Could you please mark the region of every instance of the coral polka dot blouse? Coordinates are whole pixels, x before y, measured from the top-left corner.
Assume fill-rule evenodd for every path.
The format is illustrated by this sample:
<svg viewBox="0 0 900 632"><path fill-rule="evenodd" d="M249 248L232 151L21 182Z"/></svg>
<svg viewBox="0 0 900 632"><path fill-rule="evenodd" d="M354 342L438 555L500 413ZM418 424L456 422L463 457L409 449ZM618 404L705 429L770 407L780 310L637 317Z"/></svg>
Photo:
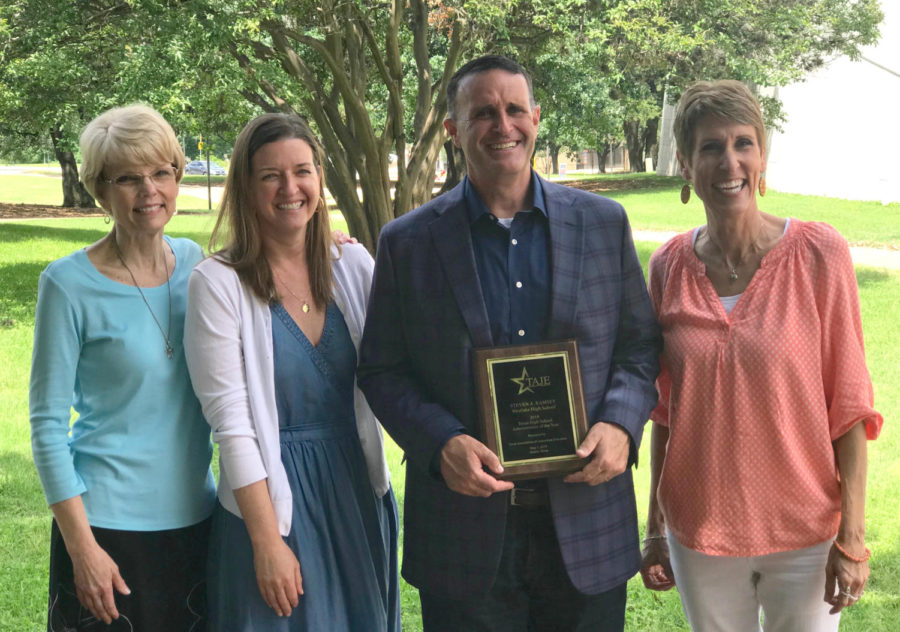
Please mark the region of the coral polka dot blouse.
<svg viewBox="0 0 900 632"><path fill-rule="evenodd" d="M730 314L726 313L702 263L693 252L691 231L677 236L655 252L650 261L650 293L664 336L659 402L651 416L654 421L669 427L670 437L657 495L669 529L681 544L710 555L752 556L812 546L836 535L840 517L840 487L832 442L862 420L869 439L877 438L884 420L873 407L873 389L865 363L857 286L847 243L830 225L792 219L781 241L769 252Z"/></svg>

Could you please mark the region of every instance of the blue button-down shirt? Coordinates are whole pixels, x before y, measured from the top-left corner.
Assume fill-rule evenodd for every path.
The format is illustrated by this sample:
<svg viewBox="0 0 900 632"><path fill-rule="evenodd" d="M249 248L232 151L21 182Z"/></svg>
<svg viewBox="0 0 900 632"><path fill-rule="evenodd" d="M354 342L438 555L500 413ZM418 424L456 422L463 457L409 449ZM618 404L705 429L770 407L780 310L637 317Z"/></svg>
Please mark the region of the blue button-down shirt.
<svg viewBox="0 0 900 632"><path fill-rule="evenodd" d="M549 234L548 217L541 182L537 175L532 171L533 209L518 211L507 228L490 212L478 195L468 178L464 182L464 196L467 203L476 265L490 325L493 345L538 343L544 339L547 328L550 303Z"/></svg>

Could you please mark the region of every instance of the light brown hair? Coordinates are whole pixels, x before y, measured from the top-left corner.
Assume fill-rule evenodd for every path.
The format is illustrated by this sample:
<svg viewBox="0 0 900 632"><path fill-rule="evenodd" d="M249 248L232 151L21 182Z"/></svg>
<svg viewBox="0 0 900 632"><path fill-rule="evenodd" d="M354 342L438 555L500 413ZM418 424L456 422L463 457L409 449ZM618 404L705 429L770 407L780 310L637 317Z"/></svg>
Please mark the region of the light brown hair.
<svg viewBox="0 0 900 632"><path fill-rule="evenodd" d="M252 200L252 159L258 150L266 144L286 139L299 139L310 145L320 181L319 202L306 228L305 251L309 271L311 296L317 305L325 306L333 299L331 260L331 232L324 190L325 184L322 166L325 151L305 121L296 115L280 114L264 114L252 120L243 128L236 141L226 180L218 217L209 242L209 252L215 252L220 242L222 246L218 253L223 261L234 268L242 282L249 286L257 296L269 303L279 300L271 269L264 253L257 211Z"/></svg>
<svg viewBox="0 0 900 632"><path fill-rule="evenodd" d="M710 116L754 127L757 135L757 141L764 157L766 152L766 132L760 105L749 89L744 83L734 80L721 80L713 82L700 81L693 84L686 89L677 105L673 128L678 152L683 160L689 165L694 145L694 134L699 124L705 117Z"/></svg>

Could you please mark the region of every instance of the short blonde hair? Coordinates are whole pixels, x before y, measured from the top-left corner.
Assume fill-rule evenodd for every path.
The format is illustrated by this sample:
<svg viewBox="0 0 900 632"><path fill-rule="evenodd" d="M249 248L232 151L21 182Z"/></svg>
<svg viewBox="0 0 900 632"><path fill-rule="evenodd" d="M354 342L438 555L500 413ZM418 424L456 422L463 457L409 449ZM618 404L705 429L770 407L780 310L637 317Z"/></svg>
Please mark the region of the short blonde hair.
<svg viewBox="0 0 900 632"><path fill-rule="evenodd" d="M118 164L141 165L156 165L162 163L171 163L176 170L176 179L181 181L185 164L184 154L172 127L155 109L142 104L133 104L108 110L87 124L80 136L80 145L82 157L81 180L88 192L103 205L106 170Z"/></svg>
<svg viewBox="0 0 900 632"><path fill-rule="evenodd" d="M734 80L700 81L693 84L686 89L678 103L673 126L678 153L688 164L694 147L694 135L699 124L706 116L711 116L745 125L749 125L755 128L759 145L764 156L766 149L766 132L760 105L749 89L744 83Z"/></svg>

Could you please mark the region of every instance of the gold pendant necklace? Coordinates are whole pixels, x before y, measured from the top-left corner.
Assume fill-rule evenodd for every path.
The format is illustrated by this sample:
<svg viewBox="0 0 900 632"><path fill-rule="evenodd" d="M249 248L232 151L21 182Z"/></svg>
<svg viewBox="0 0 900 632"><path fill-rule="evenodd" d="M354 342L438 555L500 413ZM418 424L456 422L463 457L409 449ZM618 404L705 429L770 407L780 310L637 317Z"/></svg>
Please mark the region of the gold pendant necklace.
<svg viewBox="0 0 900 632"><path fill-rule="evenodd" d="M168 330L164 331L141 288L137 282L135 276L126 263L114 235L113 237L113 244L118 258L131 277L133 282L164 339L165 343L165 351L168 358L172 360L174 351L170 339L172 317L171 316L172 305L170 281L168 267L164 251L163 258L166 271L166 281L168 296Z"/></svg>
<svg viewBox="0 0 900 632"><path fill-rule="evenodd" d="M291 289L283 280L277 272L272 268L273 273L276 278L292 297L296 299L301 305L302 313L309 313L310 309L310 306L308 302L298 297Z"/></svg>

